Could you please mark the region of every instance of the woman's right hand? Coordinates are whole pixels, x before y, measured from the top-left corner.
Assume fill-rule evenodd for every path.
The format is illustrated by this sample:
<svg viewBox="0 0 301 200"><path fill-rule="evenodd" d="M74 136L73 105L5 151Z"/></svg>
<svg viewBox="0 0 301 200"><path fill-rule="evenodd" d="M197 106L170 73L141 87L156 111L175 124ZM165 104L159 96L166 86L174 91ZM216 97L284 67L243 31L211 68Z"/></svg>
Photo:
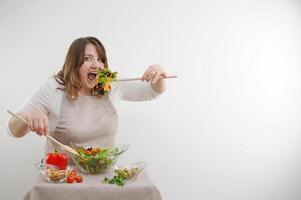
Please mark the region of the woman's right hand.
<svg viewBox="0 0 301 200"><path fill-rule="evenodd" d="M48 120L48 116L41 112L37 111L32 111L34 112L29 112L27 113L28 127L30 130L41 136L43 135L47 135L48 133L48 129L49 125Z"/></svg>

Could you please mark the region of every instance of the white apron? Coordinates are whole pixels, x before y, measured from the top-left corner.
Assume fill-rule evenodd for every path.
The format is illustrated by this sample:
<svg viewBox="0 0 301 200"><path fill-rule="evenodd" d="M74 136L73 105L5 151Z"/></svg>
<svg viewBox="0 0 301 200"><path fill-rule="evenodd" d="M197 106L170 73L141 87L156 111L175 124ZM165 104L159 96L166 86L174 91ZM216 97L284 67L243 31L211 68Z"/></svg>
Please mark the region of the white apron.
<svg viewBox="0 0 301 200"><path fill-rule="evenodd" d="M60 114L59 121L54 133L48 133L62 143L68 145L72 142L73 143L81 145L85 147L95 146L106 147L110 147L114 146L115 142L115 134L117 130L118 120L118 115L116 110L107 94L100 98L93 96L80 96L74 101L69 101L65 94L63 98L62 97L62 102ZM55 149L63 150L62 148L48 139L46 144L45 153L51 152Z"/></svg>

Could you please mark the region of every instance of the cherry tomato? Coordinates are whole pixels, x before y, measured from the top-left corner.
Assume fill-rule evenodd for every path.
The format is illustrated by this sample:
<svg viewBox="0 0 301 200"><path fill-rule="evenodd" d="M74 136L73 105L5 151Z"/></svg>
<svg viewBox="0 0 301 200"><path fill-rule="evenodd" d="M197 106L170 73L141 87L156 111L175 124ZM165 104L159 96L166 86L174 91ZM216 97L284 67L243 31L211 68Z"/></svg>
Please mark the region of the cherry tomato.
<svg viewBox="0 0 301 200"><path fill-rule="evenodd" d="M67 183L73 183L75 181L76 177L74 176L68 176L67 179Z"/></svg>
<svg viewBox="0 0 301 200"><path fill-rule="evenodd" d="M76 176L76 181L77 183L81 183L83 181L83 177L81 176Z"/></svg>
<svg viewBox="0 0 301 200"><path fill-rule="evenodd" d="M72 169L69 175L70 176L77 176L77 174L75 170L73 169Z"/></svg>

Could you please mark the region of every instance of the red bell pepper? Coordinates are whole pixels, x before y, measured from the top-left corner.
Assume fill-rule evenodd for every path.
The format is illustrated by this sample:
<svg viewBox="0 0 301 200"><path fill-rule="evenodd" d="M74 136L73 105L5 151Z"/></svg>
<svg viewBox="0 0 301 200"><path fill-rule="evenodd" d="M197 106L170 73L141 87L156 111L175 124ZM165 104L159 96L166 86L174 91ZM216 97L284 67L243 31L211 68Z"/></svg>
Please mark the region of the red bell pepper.
<svg viewBox="0 0 301 200"><path fill-rule="evenodd" d="M49 164L57 166L60 170L65 170L68 163L68 158L66 154L62 153L59 153L56 149L54 153L48 153L46 157L46 164Z"/></svg>

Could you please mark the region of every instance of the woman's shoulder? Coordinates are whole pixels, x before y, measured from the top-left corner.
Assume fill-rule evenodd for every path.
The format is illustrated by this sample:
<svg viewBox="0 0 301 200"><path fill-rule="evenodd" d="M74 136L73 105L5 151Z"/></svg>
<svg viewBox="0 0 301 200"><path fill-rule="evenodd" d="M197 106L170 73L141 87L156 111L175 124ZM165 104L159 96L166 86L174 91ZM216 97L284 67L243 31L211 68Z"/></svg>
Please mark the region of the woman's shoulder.
<svg viewBox="0 0 301 200"><path fill-rule="evenodd" d="M60 87L61 86L58 81L57 81L55 77L52 76L48 78L45 82L45 84L47 84L52 87L55 88Z"/></svg>
<svg viewBox="0 0 301 200"><path fill-rule="evenodd" d="M43 82L40 88L40 90L41 90L48 93L54 94L58 94L63 93L63 89L62 91L63 86L60 84L59 83L54 77L49 77L48 79Z"/></svg>

